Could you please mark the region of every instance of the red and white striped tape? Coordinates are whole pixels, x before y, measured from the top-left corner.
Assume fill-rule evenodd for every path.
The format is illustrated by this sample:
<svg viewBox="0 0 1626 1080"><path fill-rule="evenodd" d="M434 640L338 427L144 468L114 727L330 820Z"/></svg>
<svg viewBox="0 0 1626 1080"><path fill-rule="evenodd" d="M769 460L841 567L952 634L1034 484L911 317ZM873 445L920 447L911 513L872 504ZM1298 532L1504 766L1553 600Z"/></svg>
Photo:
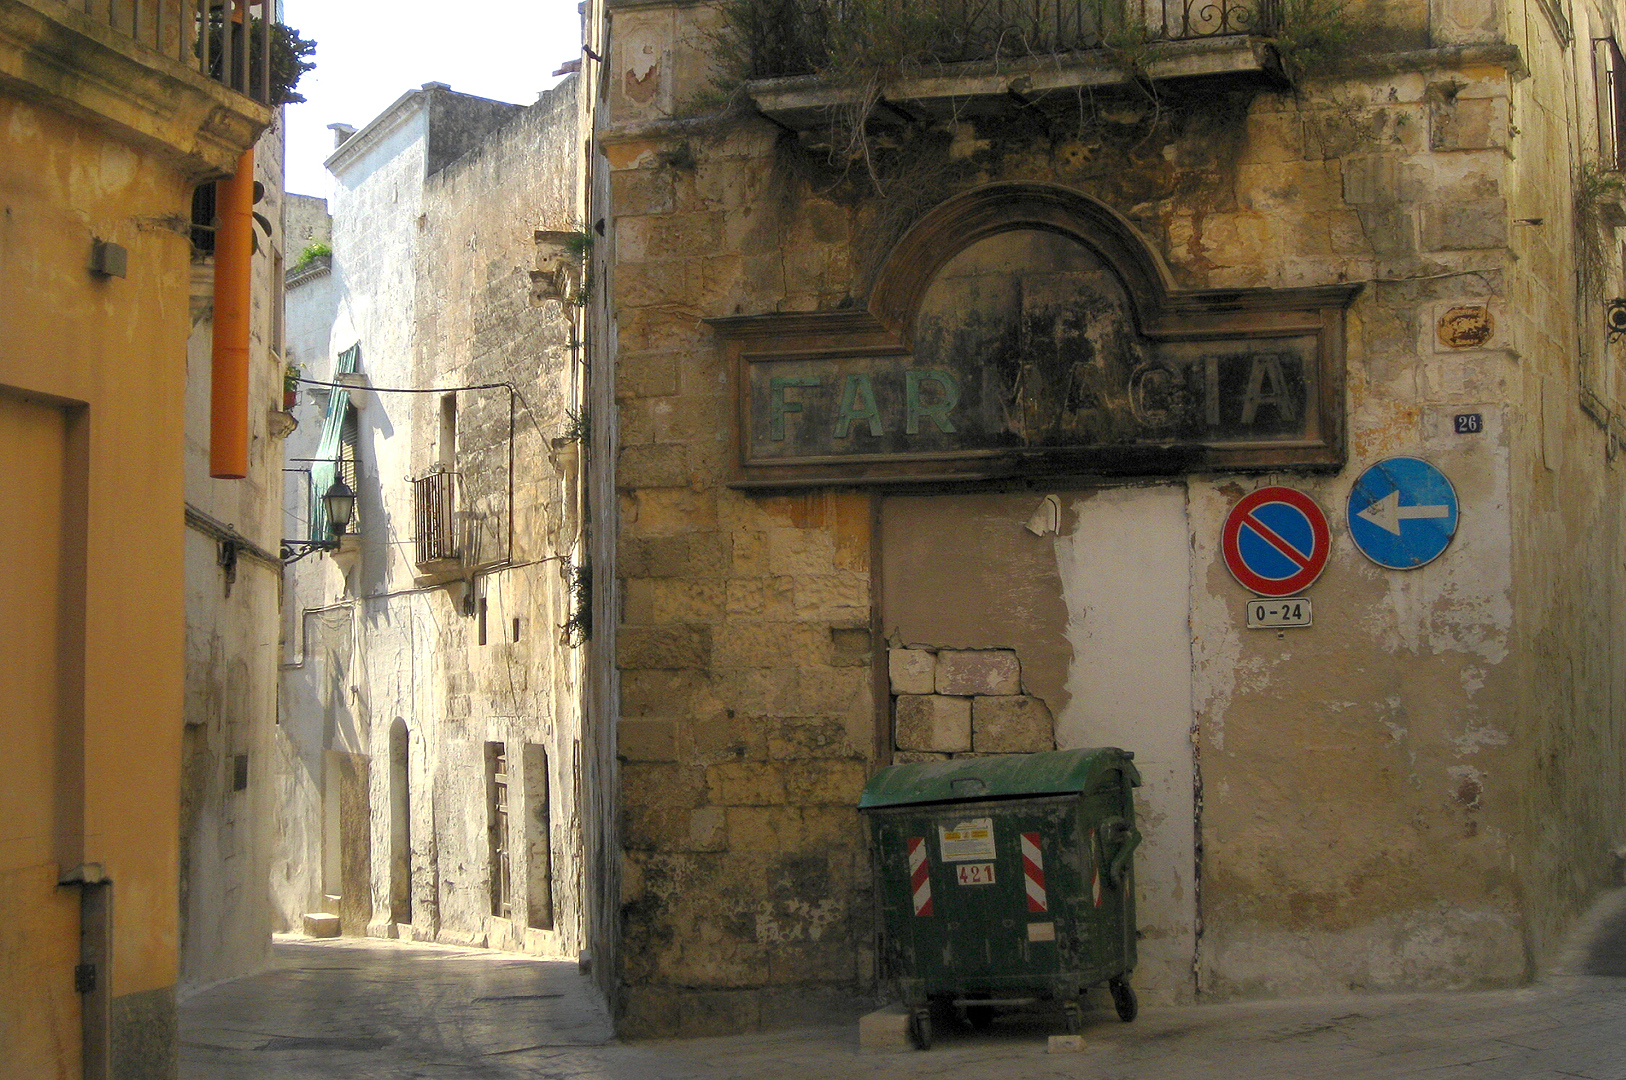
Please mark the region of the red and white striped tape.
<svg viewBox="0 0 1626 1080"><path fill-rule="evenodd" d="M1044 912L1048 910L1047 898L1043 868L1043 859L1039 832L1023 832L1021 836L1021 848L1028 912Z"/></svg>
<svg viewBox="0 0 1626 1080"><path fill-rule="evenodd" d="M907 842L910 874L914 909L915 916L929 916L933 914L931 888L926 850L925 839L920 837L910 837Z"/></svg>
<svg viewBox="0 0 1626 1080"><path fill-rule="evenodd" d="M1103 904L1100 863L1102 858L1102 854L1095 831L1092 829L1090 836L1090 850L1092 870L1091 887L1094 906L1100 908Z"/></svg>

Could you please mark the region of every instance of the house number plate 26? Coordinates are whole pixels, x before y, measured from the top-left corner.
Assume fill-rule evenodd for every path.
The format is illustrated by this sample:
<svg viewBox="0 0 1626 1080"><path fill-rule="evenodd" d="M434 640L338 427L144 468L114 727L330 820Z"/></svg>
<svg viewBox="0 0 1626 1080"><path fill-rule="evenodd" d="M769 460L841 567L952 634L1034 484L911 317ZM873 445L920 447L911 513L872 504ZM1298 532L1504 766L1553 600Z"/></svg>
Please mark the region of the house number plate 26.
<svg viewBox="0 0 1626 1080"><path fill-rule="evenodd" d="M1246 606L1246 624L1248 628L1270 628L1312 626L1312 608L1310 599L1292 598L1249 601Z"/></svg>

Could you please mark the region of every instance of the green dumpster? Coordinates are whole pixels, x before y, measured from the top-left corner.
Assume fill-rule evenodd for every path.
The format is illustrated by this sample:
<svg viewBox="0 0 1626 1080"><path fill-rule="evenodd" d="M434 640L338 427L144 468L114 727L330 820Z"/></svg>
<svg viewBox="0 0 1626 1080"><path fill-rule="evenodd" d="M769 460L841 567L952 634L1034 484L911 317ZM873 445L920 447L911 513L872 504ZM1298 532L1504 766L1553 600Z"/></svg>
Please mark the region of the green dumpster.
<svg viewBox="0 0 1626 1080"><path fill-rule="evenodd" d="M911 1010L911 1034L922 1049L930 1045L929 1001L947 1002L972 1026L986 1026L997 1011L1054 1002L1061 1004L1070 1033L1082 1029L1081 995L1090 987L1108 984L1119 1017L1127 1022L1136 1016L1136 998L1127 978L1137 962L1132 854L1141 837L1135 826L1133 789L1141 783L1130 752L1109 747L889 766L876 774L863 791L858 809L870 820L881 918L880 966Z"/></svg>

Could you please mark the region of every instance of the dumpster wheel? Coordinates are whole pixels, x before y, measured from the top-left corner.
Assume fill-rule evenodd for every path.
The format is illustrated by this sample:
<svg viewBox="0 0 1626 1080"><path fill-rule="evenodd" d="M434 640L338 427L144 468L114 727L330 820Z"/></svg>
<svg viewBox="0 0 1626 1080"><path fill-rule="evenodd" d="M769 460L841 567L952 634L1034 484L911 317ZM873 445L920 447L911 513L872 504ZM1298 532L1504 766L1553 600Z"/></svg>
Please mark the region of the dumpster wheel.
<svg viewBox="0 0 1626 1080"><path fill-rule="evenodd" d="M1081 1004L1077 1001L1070 1000L1063 1003L1064 1022L1066 1033L1074 1035L1082 1033L1084 1026L1084 1018Z"/></svg>
<svg viewBox="0 0 1626 1080"><path fill-rule="evenodd" d="M925 1051L931 1048L932 1039L931 1016L929 1008L916 1008L911 1013L908 1028L909 1036L917 1050Z"/></svg>
<svg viewBox="0 0 1626 1080"><path fill-rule="evenodd" d="M1109 988L1118 1017L1125 1023L1133 1021L1138 1014L1138 1000L1133 988L1122 977L1109 980Z"/></svg>

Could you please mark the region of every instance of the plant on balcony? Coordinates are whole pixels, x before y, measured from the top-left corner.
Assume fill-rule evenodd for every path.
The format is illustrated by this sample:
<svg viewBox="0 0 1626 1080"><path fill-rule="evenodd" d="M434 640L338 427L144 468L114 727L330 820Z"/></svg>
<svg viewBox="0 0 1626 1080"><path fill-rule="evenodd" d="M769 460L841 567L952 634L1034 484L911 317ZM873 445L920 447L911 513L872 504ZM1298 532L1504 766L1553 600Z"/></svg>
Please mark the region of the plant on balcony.
<svg viewBox="0 0 1626 1080"><path fill-rule="evenodd" d="M1604 241L1607 223L1605 215L1607 207L1616 206L1626 199L1626 183L1619 173L1608 170L1596 158L1583 161L1576 171L1573 183L1573 224L1578 285L1585 299L1603 295L1610 249Z"/></svg>
<svg viewBox="0 0 1626 1080"><path fill-rule="evenodd" d="M1310 73L1323 69L1327 64L1350 54L1363 34L1362 28L1349 11L1348 0L1278 0L1275 9L1274 25L1260 28L1274 43L1285 77L1295 85Z"/></svg>
<svg viewBox="0 0 1626 1080"><path fill-rule="evenodd" d="M290 272L297 272L309 266L319 258L331 258L333 253L330 243L322 241L313 241L305 246L300 253Z"/></svg>
<svg viewBox="0 0 1626 1080"><path fill-rule="evenodd" d="M283 411L291 411L297 401L297 393L303 365L291 361L285 364L283 390Z"/></svg>
<svg viewBox="0 0 1626 1080"><path fill-rule="evenodd" d="M280 23L273 23L270 28L270 106L304 102L305 98L295 90L303 74L315 67L315 61L309 59L315 52L317 42L302 37L297 30ZM234 88L254 96L264 69L263 21L252 17L249 34L249 90L243 90L241 73L234 79ZM209 23L210 77L221 81L224 75L224 51L227 47L224 11L216 10L210 13ZM240 40L241 24L237 23L232 37ZM201 56L201 43L194 48Z"/></svg>

